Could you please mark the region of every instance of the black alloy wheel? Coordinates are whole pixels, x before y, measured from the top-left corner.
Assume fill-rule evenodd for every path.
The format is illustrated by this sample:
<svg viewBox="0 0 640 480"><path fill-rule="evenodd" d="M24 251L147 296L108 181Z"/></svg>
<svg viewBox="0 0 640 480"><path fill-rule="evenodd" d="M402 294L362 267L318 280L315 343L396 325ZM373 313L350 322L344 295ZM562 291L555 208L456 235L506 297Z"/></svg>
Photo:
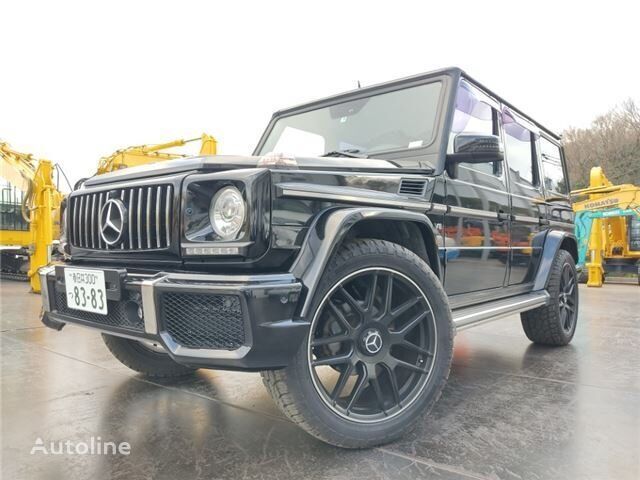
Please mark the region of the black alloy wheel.
<svg viewBox="0 0 640 480"><path fill-rule="evenodd" d="M340 416L359 422L375 422L398 415L419 396L431 374L437 346L437 329L433 311L425 295L415 283L404 274L392 269L375 267L360 270L347 275L326 294L313 320L308 344L309 366L315 388L327 406Z"/></svg>
<svg viewBox="0 0 640 480"><path fill-rule="evenodd" d="M577 299L576 289L576 278L570 264L564 264L560 278L560 289L558 299L562 327L565 332L571 332L575 323Z"/></svg>

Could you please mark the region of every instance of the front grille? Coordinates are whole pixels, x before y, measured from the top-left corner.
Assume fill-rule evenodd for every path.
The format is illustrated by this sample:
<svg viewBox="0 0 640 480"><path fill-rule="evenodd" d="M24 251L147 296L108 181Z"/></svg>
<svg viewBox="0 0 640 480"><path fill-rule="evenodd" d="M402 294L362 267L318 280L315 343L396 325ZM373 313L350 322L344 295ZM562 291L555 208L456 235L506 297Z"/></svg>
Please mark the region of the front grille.
<svg viewBox="0 0 640 480"><path fill-rule="evenodd" d="M56 301L56 309L58 313L77 318L97 324L114 327L124 328L141 332L144 332L144 321L137 316L135 310L129 315L127 315L125 299L122 301L115 301L107 300L107 306L108 314L105 315L69 308L67 304L65 292L56 291L55 297Z"/></svg>
<svg viewBox="0 0 640 480"><path fill-rule="evenodd" d="M127 250L132 251L166 249L171 244L171 226L173 217L172 206L172 185L161 185L121 188L103 192L75 195L70 199L68 215L69 235L71 244L76 247L97 250ZM117 245L109 246L103 239L100 233L100 213L103 205L111 198L119 198L126 207L126 216L124 220L126 228L122 241Z"/></svg>
<svg viewBox="0 0 640 480"><path fill-rule="evenodd" d="M240 297L233 295L201 294L197 293L163 293L162 298L162 309L167 331L178 344L191 348L201 348L234 350L245 344L245 332Z"/></svg>

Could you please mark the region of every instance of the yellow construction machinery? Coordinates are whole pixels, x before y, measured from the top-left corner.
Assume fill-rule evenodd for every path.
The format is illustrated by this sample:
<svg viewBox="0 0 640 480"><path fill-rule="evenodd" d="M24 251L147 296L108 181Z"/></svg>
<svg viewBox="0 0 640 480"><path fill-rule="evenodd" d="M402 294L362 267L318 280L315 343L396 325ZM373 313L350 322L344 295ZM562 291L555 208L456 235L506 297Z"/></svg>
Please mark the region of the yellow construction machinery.
<svg viewBox="0 0 640 480"><path fill-rule="evenodd" d="M214 137L203 133L201 137L186 140L181 139L161 144L146 145L134 146L119 150L107 157L104 157L100 160L97 171L98 175L114 171L115 170L142 165L159 161L175 159L188 156L184 154L164 151L171 148L183 146L188 143L200 140L201 142L200 155L215 155L217 151L217 143Z"/></svg>
<svg viewBox="0 0 640 480"><path fill-rule="evenodd" d="M56 166L47 160L36 159L31 155L15 151L5 143L0 143L0 153L2 161L1 177L7 182L2 188L2 198L0 204L0 248L2 252L1 268L3 276L17 279L28 278L34 292L40 292L38 269L48 264L51 260L54 244L60 235L60 213L63 196L54 184L53 173ZM183 146L189 142L201 141L200 155L216 155L217 143L214 137L204 134L200 137L191 139L181 139L161 144L141 145L118 150L111 155L100 159L96 175L102 174L125 168L184 157L188 154L165 151L171 148Z"/></svg>
<svg viewBox="0 0 640 480"><path fill-rule="evenodd" d="M574 201L573 207L575 214L576 236L578 240L579 265L586 269L588 286L599 287L604 283L605 273L621 272L637 274L640 284L640 187L630 184L613 185L606 177L601 167L593 167L590 172L590 187L572 191L572 196L578 197L578 201Z"/></svg>
<svg viewBox="0 0 640 480"><path fill-rule="evenodd" d="M34 292L40 292L38 269L50 262L54 240L60 236L60 208L63 196L54 183L54 164L48 160L36 159L30 154L25 154L11 149L7 143L0 143L1 175L6 183L2 188L2 198L0 204L0 230L1 266L3 274L26 275Z"/></svg>

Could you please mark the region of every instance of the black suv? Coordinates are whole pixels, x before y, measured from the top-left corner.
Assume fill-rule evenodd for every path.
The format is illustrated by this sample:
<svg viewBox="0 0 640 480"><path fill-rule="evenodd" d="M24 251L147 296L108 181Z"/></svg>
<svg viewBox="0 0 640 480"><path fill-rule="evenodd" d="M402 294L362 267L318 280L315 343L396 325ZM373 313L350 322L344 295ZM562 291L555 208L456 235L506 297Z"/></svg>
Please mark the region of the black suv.
<svg viewBox="0 0 640 480"><path fill-rule="evenodd" d="M565 346L574 336L578 310L575 263L577 254L567 176L559 137L456 68L450 68L365 88L276 112L251 157L229 156L198 157L155 164L91 178L69 196L64 216L66 263L41 269L45 325L60 330L67 322L101 330L106 345L122 363L146 375L164 377L186 374L197 368L261 371L264 383L283 412L313 436L342 447L372 446L396 439L434 406L448 378L455 331L519 311L525 334L535 343Z"/></svg>

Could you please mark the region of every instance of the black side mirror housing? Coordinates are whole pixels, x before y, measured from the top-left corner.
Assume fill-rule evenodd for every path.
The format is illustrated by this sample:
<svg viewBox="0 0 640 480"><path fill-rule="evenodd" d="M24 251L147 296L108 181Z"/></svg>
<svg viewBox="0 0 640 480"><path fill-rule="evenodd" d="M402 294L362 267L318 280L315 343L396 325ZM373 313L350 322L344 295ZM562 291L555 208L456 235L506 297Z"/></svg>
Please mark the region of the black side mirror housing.
<svg viewBox="0 0 640 480"><path fill-rule="evenodd" d="M447 163L489 163L504 160L504 149L501 141L499 137L495 135L485 135L461 133L454 138L454 153L447 155Z"/></svg>
<svg viewBox="0 0 640 480"><path fill-rule="evenodd" d="M487 163L500 162L504 160L504 149L501 141L499 137L495 135L487 135L464 133L459 133L454 139L454 153L446 155L446 169L450 177L454 178L457 177L459 163Z"/></svg>

